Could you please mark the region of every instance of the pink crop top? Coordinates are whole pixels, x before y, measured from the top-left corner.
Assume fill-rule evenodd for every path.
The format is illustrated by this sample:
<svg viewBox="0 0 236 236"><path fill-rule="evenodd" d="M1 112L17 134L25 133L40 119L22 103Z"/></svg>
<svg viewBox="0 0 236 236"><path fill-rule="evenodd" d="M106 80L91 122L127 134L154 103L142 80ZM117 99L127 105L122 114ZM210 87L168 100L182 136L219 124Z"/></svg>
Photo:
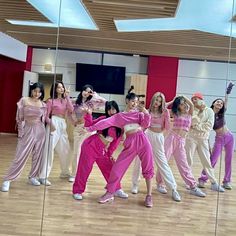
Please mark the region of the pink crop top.
<svg viewBox="0 0 236 236"><path fill-rule="evenodd" d="M177 129L181 130L180 129L184 130L188 132L190 128L191 124L191 115L184 115L180 116L174 116L173 127L173 129Z"/></svg>
<svg viewBox="0 0 236 236"><path fill-rule="evenodd" d="M69 97L65 97L65 99L48 99L47 104L47 117L46 122L49 123L50 123L50 121L49 117L52 115L61 115L65 116L67 112L72 112L73 110L73 106L71 100L70 101Z"/></svg>
<svg viewBox="0 0 236 236"><path fill-rule="evenodd" d="M170 118L169 111L166 109L161 115L157 116L152 113L150 113L151 117L150 127L155 128L160 128L164 129L169 130L170 126Z"/></svg>
<svg viewBox="0 0 236 236"><path fill-rule="evenodd" d="M25 122L26 123L34 124L39 123L43 123L45 122L46 112L46 105L43 101L42 103L42 107L38 107L30 105L26 105L24 101L25 101L26 98L21 98L19 102L17 104L17 110L16 119L18 130L18 137L22 137L24 133Z"/></svg>

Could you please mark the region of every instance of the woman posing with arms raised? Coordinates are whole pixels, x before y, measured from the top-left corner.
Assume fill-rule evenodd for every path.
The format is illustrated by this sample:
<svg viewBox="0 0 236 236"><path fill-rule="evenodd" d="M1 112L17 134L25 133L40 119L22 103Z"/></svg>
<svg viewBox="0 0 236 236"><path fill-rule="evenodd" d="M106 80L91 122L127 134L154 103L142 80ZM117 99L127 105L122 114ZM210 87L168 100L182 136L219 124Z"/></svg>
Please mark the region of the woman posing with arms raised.
<svg viewBox="0 0 236 236"><path fill-rule="evenodd" d="M165 152L167 160L169 160L173 154L178 168L181 175L186 184L190 187L190 194L201 197L207 196L197 187L197 183L188 164L187 159L185 148L185 139L191 125L191 120L194 106L192 102L187 97L183 96L177 96L174 100L172 106L172 111L174 118L173 123L173 127L171 131L168 135L165 140ZM161 186L161 175L158 175L158 182Z"/></svg>
<svg viewBox="0 0 236 236"><path fill-rule="evenodd" d="M177 186L176 182L165 155L164 146L164 137L163 133L165 130L169 130L170 126L170 115L168 109L166 109L165 97L163 93L157 92L152 96L149 112L151 116L151 120L150 125L145 132L151 144L153 152L154 159L162 177L167 185L172 191L172 196L173 200L177 201L181 201L181 197L177 191ZM132 180L133 184L132 189L132 193L138 193L138 182L140 174L141 167L140 160L136 157L133 172ZM165 186L161 185L157 181L157 190L161 193L166 194L167 192Z"/></svg>
<svg viewBox="0 0 236 236"><path fill-rule="evenodd" d="M114 200L114 194L123 176L136 155L138 155L141 161L142 173L146 181L147 189L147 195L145 199L145 207L151 207L153 206L151 193L152 191L151 181L154 173L154 169L152 151L149 141L143 132L142 128L147 128L150 123L150 116L147 110L142 106L138 106L138 98L136 94L132 93L128 93L126 97L126 102L127 106L125 111L114 115L112 117L102 120L98 122L92 126L88 127L88 131L102 130L112 126L123 128L126 136L124 143L124 147L113 166L110 175L106 188L107 192L99 199L99 203L104 203Z"/></svg>
<svg viewBox="0 0 236 236"><path fill-rule="evenodd" d="M69 179L69 182L74 182L75 177L78 163L81 149L81 146L84 140L91 135L91 132L88 132L84 127L84 116L86 113L87 109L93 110L102 107L104 111L104 109L106 100L98 95L97 93L93 91L93 87L92 86L87 84L83 86L82 90L79 94L75 103L73 112L69 117L74 126L75 127L73 132L74 136L73 156L72 165L72 173Z"/></svg>
<svg viewBox="0 0 236 236"><path fill-rule="evenodd" d="M225 101L220 98L218 98L212 102L211 108L212 108L215 115L213 130L215 130L216 134L215 141L212 153L210 158L212 167L214 168L222 151L224 147L225 151L225 173L223 181L223 187L228 190L232 190L231 182L231 178L232 162L234 147L234 137L232 133L231 133L226 125L225 118L225 114L227 107L228 100L228 96L231 92L232 88L235 85L231 82L230 82L227 88L226 92ZM203 170L202 175L199 179L200 180L202 184L208 180L208 178L205 172Z"/></svg>
<svg viewBox="0 0 236 236"><path fill-rule="evenodd" d="M25 97L21 98L17 105L17 112L16 119L18 130L18 140L15 157L5 177L2 186L2 191L6 192L9 191L10 182L18 178L22 171L30 154L32 154L32 163L31 170L29 174L29 181L32 185L37 186L41 185L38 179L40 172L41 164L43 157L43 153L45 138L45 134L46 134L44 125L46 113L46 104L43 103L44 93L44 86L40 83L34 83L30 88L30 93L29 97Z"/></svg>
<svg viewBox="0 0 236 236"><path fill-rule="evenodd" d="M108 181L113 163L114 163L112 155L119 143L122 136L121 129L116 127L110 127L96 133L85 139L83 143L82 143L79 161L75 181L73 185L73 197L77 200L82 200L82 193L85 191L87 180L92 170L94 162L96 162L104 177L106 181ZM105 112L106 116L99 117L98 119L92 120L91 110L88 110L88 113L84 116L85 122L85 126L90 126L98 122L99 120L107 118L119 112L118 104L114 101L110 101L105 103ZM128 194L124 193L119 183L116 189L115 196L123 198L128 198Z"/></svg>

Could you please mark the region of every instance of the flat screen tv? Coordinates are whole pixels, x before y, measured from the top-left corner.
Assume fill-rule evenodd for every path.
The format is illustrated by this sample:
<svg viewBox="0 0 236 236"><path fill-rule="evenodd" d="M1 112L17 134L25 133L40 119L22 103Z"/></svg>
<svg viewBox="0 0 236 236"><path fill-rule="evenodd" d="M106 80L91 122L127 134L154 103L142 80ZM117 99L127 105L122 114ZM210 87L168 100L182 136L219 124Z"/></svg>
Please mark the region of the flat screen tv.
<svg viewBox="0 0 236 236"><path fill-rule="evenodd" d="M87 84L89 84L93 86L94 90L95 91L99 93L118 94L124 94L125 82L125 75L126 69L127 68L118 66L98 65L90 64L76 63L76 91L81 91L83 86Z"/></svg>

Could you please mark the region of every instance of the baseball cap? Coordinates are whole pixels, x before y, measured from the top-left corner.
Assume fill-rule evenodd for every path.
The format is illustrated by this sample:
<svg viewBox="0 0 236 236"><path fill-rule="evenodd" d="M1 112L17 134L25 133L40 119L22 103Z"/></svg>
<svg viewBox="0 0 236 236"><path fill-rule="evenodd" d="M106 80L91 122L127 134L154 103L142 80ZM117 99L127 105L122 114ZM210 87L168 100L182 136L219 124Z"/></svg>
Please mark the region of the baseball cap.
<svg viewBox="0 0 236 236"><path fill-rule="evenodd" d="M203 100L203 96L202 93L198 92L197 92L192 95L192 99L194 97L200 98L199 99Z"/></svg>

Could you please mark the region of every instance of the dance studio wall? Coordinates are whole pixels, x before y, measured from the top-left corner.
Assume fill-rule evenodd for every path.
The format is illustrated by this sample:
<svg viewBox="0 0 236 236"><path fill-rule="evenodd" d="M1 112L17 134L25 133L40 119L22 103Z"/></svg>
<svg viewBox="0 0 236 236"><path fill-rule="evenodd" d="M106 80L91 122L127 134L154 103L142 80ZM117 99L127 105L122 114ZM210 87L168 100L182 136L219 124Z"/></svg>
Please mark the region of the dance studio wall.
<svg viewBox="0 0 236 236"><path fill-rule="evenodd" d="M70 86L71 91L70 96L77 97L78 93L75 89L76 67L76 63L82 63L99 64L119 66L126 66L126 76L133 74L147 74L147 65L148 57L123 55L101 53L91 52L78 51L62 50L58 50L56 66L55 68L55 50L39 49L33 49L32 68L33 72L41 73L45 73L44 68L44 64L52 64L52 73L63 74L63 81L66 86ZM123 110L125 106L125 102L124 95L99 94L108 100L116 100L119 105L121 110ZM126 79L125 90L126 95L130 85Z"/></svg>
<svg viewBox="0 0 236 236"><path fill-rule="evenodd" d="M177 84L176 93L185 95L190 98L194 92L199 92L203 93L205 101L208 106L211 106L212 102L217 98L221 98L224 99L226 87L229 80L236 82L235 76L236 74L236 63L214 62L208 61L186 60L179 60L179 64L177 80ZM229 97L228 106L226 116L227 125L232 132L236 139L236 121L235 123L236 111L235 107L236 101L236 88L234 87ZM214 132L212 132L210 139L212 145L214 138Z"/></svg>

